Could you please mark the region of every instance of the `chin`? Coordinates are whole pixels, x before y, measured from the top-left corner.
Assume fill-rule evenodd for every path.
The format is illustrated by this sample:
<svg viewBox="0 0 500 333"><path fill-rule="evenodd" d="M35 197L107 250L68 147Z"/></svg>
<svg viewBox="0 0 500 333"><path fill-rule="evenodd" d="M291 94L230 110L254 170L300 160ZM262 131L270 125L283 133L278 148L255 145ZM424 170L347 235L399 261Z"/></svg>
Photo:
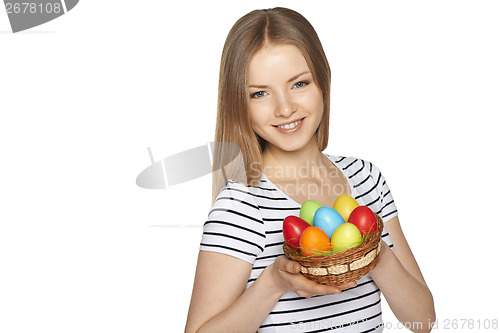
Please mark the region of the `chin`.
<svg viewBox="0 0 500 333"><path fill-rule="evenodd" d="M298 151L304 149L308 146L309 141L305 142L291 142L281 143L273 146L283 151L289 152L293 152Z"/></svg>

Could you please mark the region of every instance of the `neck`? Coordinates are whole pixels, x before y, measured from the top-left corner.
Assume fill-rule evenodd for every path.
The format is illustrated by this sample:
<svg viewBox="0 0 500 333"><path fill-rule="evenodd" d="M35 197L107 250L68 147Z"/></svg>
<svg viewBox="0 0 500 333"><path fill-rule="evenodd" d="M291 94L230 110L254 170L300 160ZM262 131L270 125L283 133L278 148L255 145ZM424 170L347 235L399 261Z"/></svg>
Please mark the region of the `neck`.
<svg viewBox="0 0 500 333"><path fill-rule="evenodd" d="M307 174L310 176L316 174L315 169L323 167L329 163L325 163L325 157L321 151L320 151L315 137L310 141L307 145L300 149L295 151L288 151L282 150L269 144L264 151L262 156L264 169L264 174L272 179L276 173L285 178L292 178L296 176L298 170L307 170Z"/></svg>

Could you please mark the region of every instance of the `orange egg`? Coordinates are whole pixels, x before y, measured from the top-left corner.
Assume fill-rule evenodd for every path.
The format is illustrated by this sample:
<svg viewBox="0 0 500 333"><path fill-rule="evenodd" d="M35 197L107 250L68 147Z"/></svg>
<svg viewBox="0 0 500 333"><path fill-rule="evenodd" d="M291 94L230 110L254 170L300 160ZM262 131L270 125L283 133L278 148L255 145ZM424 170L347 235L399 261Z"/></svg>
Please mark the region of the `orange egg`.
<svg viewBox="0 0 500 333"><path fill-rule="evenodd" d="M302 254L308 256L318 254L321 252L329 251L331 248L331 243L329 238L327 234L323 230L318 227L314 226L308 226L302 233L300 237L300 247Z"/></svg>

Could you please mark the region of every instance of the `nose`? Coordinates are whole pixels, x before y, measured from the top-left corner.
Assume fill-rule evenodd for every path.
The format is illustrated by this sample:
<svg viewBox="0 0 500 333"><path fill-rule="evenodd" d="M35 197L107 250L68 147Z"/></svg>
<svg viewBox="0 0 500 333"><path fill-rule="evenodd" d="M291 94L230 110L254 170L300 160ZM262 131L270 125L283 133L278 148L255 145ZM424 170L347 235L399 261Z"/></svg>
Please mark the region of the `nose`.
<svg viewBox="0 0 500 333"><path fill-rule="evenodd" d="M287 118L291 116L296 110L296 105L293 100L293 98L290 94L286 92L281 92L283 93L277 94L277 97L275 109L275 116L278 117Z"/></svg>

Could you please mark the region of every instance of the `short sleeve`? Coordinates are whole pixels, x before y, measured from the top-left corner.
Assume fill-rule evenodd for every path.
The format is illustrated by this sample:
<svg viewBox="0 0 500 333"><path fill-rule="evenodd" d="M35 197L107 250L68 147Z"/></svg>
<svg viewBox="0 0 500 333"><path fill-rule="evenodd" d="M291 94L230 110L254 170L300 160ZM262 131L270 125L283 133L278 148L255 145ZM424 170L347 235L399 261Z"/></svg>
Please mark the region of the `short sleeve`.
<svg viewBox="0 0 500 333"><path fill-rule="evenodd" d="M257 204L253 195L251 187L230 181L222 189L216 199L209 212L207 220L204 224L200 250L216 252L226 254L248 262L253 265L257 256L264 251L265 243L265 237L264 224Z"/></svg>
<svg viewBox="0 0 500 333"><path fill-rule="evenodd" d="M384 223L394 217L398 215L397 207L396 206L393 197L386 180L378 168L374 165L370 163L371 167L371 174L374 181L375 179L380 202L379 211L377 212L383 221Z"/></svg>

